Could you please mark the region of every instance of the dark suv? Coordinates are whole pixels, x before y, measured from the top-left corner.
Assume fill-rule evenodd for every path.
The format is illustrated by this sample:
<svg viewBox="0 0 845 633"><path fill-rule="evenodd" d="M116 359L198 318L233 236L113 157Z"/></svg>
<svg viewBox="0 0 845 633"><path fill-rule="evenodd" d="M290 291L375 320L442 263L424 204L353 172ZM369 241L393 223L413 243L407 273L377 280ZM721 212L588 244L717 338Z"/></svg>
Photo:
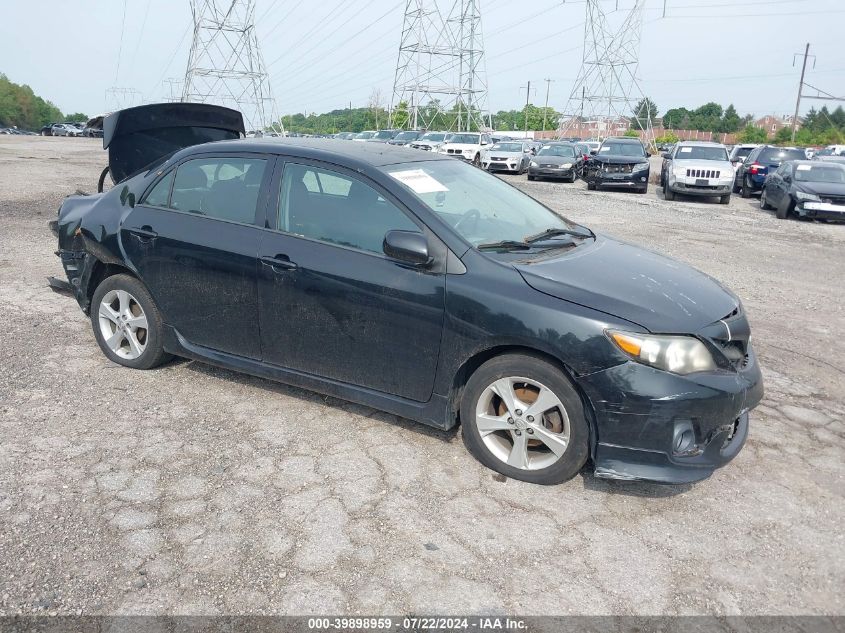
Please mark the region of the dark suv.
<svg viewBox="0 0 845 633"><path fill-rule="evenodd" d="M743 163L739 165L736 171L733 189L733 193L740 192L743 198L749 198L752 194L760 192L768 174L776 169L785 161L798 160L806 160L806 154L804 150L792 147L778 147L771 145L761 145L750 152Z"/></svg>
<svg viewBox="0 0 845 633"><path fill-rule="evenodd" d="M588 189L593 190L605 186L612 187L635 188L640 194L647 191L650 169L649 156L640 140L635 138L621 137L606 138L584 166L584 175Z"/></svg>

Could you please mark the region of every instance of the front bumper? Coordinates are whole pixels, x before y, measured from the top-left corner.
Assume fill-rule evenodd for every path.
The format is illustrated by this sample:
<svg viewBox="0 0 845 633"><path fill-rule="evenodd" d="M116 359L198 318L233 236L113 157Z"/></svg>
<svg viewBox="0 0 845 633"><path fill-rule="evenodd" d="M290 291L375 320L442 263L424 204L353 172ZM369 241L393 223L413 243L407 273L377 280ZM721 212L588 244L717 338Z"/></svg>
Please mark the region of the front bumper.
<svg viewBox="0 0 845 633"><path fill-rule="evenodd" d="M740 451L748 435L748 412L759 403L763 395L762 377L753 350L749 347L747 364L739 371L706 372L682 376L661 371L633 361L579 378L578 382L592 403L596 426L595 473L597 477L633 480L647 480L665 483L689 483L707 478L716 469L731 461ZM685 433L690 433L690 441L682 442Z"/></svg>
<svg viewBox="0 0 845 633"><path fill-rule="evenodd" d="M845 205L840 205L822 202L807 201L795 206L795 213L801 217L812 219L830 220L837 221L845 221Z"/></svg>
<svg viewBox="0 0 845 633"><path fill-rule="evenodd" d="M676 180L669 183L670 189L676 193L693 196L722 196L731 193L732 185L730 182L722 184L710 184L706 185L700 184L696 184L694 180L682 181Z"/></svg>
<svg viewBox="0 0 845 633"><path fill-rule="evenodd" d="M549 167L535 167L529 166L528 173L530 176L547 178L564 178L568 179L572 178L577 174L574 167L565 168Z"/></svg>
<svg viewBox="0 0 845 633"><path fill-rule="evenodd" d="M483 161L481 166L489 171L503 171L514 172L520 170L520 162L516 161L512 162L508 161Z"/></svg>
<svg viewBox="0 0 845 633"><path fill-rule="evenodd" d="M595 185L605 187L607 186L612 187L641 188L647 187L649 176L649 170L626 173L619 173L617 172L609 173L602 170L593 170L589 176L589 181L592 181Z"/></svg>

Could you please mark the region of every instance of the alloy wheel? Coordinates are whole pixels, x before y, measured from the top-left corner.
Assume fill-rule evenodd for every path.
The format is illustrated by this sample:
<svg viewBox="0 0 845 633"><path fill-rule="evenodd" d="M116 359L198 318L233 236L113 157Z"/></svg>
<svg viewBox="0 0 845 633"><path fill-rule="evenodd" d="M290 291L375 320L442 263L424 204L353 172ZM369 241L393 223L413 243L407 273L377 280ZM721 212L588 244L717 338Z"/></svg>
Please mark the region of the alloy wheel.
<svg viewBox="0 0 845 633"><path fill-rule="evenodd" d="M137 299L125 290L112 290L105 294L98 308L98 322L104 342L113 353L122 358L129 360L138 359L144 352L148 342L148 324L147 317Z"/></svg>
<svg viewBox="0 0 845 633"><path fill-rule="evenodd" d="M522 377L503 377L487 386L476 403L475 425L487 449L499 460L513 467L525 470L537 470L549 467L561 459L568 447L570 438L570 421L566 409L558 396L549 388L535 380Z"/></svg>

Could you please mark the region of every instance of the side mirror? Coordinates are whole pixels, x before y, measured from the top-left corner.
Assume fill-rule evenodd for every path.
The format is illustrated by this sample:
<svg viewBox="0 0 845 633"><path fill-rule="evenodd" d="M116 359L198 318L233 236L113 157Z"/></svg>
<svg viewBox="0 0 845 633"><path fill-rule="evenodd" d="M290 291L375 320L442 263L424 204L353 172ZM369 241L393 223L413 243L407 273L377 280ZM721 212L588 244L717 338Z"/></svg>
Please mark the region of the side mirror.
<svg viewBox="0 0 845 633"><path fill-rule="evenodd" d="M792 178L791 175L787 174L782 177L785 183L790 183L792 182Z"/></svg>
<svg viewBox="0 0 845 633"><path fill-rule="evenodd" d="M665 159L671 159L671 153L667 152L664 152L660 155Z"/></svg>
<svg viewBox="0 0 845 633"><path fill-rule="evenodd" d="M593 156L597 155L598 151L599 150L590 150L590 155Z"/></svg>
<svg viewBox="0 0 845 633"><path fill-rule="evenodd" d="M646 152L646 157L648 158L652 156L652 153L650 152Z"/></svg>
<svg viewBox="0 0 845 633"><path fill-rule="evenodd" d="M434 260L429 253L428 239L422 233L410 231L392 230L386 233L383 242L383 251L390 258L416 266L423 267L430 265Z"/></svg>

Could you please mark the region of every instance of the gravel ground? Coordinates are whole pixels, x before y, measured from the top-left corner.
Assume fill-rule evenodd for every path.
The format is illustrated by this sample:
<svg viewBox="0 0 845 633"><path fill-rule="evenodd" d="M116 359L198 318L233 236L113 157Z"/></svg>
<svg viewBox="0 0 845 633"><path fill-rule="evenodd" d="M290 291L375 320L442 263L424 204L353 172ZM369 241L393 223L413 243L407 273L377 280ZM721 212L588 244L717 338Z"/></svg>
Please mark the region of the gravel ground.
<svg viewBox="0 0 845 633"><path fill-rule="evenodd" d="M754 413L748 445L735 461L699 485L672 487L596 480L588 473L553 488L499 480L466 453L459 434L437 432L370 409L194 362L177 361L153 372L136 372L108 363L94 342L89 323L72 300L48 291L44 277L62 272L47 225L64 196L78 189L92 191L105 159L97 139L0 137L0 351L0 613L168 614L486 612L534 614L842 614L845 577L843 454L845 431L845 300L845 226L778 220L738 196L727 206L705 202L665 201L651 189L647 195L587 191L584 186L507 179L576 221L690 263L723 281L746 302L766 383L766 399Z"/></svg>

